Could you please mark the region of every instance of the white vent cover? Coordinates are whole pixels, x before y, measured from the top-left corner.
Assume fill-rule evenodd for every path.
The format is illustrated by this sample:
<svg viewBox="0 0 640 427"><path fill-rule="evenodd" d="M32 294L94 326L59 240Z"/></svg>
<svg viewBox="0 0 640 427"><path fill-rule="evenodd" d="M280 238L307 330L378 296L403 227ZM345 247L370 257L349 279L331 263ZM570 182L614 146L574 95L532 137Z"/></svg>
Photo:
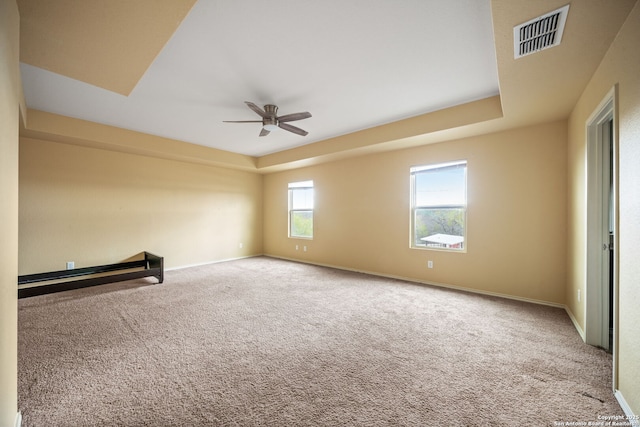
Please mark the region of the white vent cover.
<svg viewBox="0 0 640 427"><path fill-rule="evenodd" d="M516 59L560 44L569 8L569 4L558 9L514 27L514 56Z"/></svg>

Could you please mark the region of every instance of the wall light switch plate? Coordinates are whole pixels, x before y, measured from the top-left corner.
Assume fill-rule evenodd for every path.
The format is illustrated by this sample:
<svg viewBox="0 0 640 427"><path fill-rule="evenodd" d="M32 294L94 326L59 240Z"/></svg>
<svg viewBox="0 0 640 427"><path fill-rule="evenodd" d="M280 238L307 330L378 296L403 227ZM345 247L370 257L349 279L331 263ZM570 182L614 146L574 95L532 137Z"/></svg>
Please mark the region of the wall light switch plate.
<svg viewBox="0 0 640 427"><path fill-rule="evenodd" d="M431 260L429 260L427 264L427 267L430 269L434 268L433 267L433 261Z"/></svg>

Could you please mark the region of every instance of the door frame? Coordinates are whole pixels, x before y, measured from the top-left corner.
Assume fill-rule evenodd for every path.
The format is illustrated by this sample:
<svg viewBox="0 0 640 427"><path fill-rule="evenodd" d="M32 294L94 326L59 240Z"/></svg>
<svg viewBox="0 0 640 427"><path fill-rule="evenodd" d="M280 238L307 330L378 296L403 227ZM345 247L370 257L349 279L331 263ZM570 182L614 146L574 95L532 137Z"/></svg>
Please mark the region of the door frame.
<svg viewBox="0 0 640 427"><path fill-rule="evenodd" d="M586 122L587 145L586 150L586 283L585 300L585 343L609 349L609 268L613 269L613 341L611 351L613 355L613 390L617 389L617 341L618 319L618 243L619 239L618 214L618 161L617 84L607 94ZM609 220L613 221L614 239L613 244L613 263L609 261L609 238ZM610 141L606 138L605 132L610 120L612 124ZM612 218L604 211L609 209L608 197L613 201ZM611 188L609 186L610 163L613 168ZM610 146L612 159L609 163Z"/></svg>

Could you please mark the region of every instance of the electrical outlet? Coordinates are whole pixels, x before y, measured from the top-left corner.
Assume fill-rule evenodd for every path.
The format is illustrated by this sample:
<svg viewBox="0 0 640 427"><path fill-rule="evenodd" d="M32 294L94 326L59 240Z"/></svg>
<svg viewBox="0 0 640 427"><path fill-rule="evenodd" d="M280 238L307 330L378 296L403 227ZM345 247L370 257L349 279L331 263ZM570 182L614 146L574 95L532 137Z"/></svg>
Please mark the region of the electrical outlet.
<svg viewBox="0 0 640 427"><path fill-rule="evenodd" d="M296 245L295 248L296 251L299 250L299 245Z"/></svg>
<svg viewBox="0 0 640 427"><path fill-rule="evenodd" d="M66 268L67 270L71 270L75 268L75 263L72 261L70 261L66 263Z"/></svg>
<svg viewBox="0 0 640 427"><path fill-rule="evenodd" d="M307 246L303 246L303 251L306 252L307 250Z"/></svg>
<svg viewBox="0 0 640 427"><path fill-rule="evenodd" d="M433 262L432 260L428 260L427 265L428 268L431 269L433 268Z"/></svg>
<svg viewBox="0 0 640 427"><path fill-rule="evenodd" d="M239 248L242 249L243 247L243 243L239 243Z"/></svg>

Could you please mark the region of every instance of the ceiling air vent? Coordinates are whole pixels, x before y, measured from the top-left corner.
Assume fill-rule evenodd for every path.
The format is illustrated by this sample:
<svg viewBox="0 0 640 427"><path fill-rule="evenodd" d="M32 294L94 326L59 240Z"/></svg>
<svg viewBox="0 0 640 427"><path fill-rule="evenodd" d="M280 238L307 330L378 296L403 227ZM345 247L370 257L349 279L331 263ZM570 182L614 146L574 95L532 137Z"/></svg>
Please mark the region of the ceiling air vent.
<svg viewBox="0 0 640 427"><path fill-rule="evenodd" d="M514 27L514 56L516 59L560 44L569 8L569 4L563 7Z"/></svg>

